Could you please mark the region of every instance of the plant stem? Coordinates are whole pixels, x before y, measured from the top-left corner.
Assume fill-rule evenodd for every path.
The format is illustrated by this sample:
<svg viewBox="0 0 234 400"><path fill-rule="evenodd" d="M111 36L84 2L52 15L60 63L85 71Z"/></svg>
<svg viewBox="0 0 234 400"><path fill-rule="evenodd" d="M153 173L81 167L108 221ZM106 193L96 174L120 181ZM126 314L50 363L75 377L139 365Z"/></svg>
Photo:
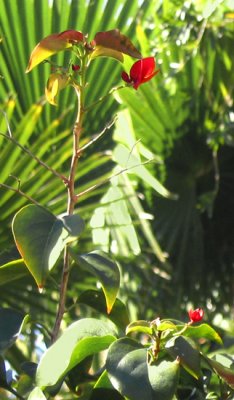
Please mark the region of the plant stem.
<svg viewBox="0 0 234 400"><path fill-rule="evenodd" d="M70 173L67 184L68 197L67 206L67 214L72 215L74 211L75 206L77 199L75 193L75 179L79 157L80 154L79 149L80 135L82 131L83 122L84 114L84 95L85 83L86 61L86 56L81 61L81 71L80 86L74 86L77 95L78 101L78 106L77 117L74 125L73 134L73 152L71 162ZM68 248L66 245L64 252L64 256L62 276L60 288L60 292L59 303L55 323L52 334L52 343L57 339L65 309L66 296L69 277L70 269L70 262L69 257Z"/></svg>

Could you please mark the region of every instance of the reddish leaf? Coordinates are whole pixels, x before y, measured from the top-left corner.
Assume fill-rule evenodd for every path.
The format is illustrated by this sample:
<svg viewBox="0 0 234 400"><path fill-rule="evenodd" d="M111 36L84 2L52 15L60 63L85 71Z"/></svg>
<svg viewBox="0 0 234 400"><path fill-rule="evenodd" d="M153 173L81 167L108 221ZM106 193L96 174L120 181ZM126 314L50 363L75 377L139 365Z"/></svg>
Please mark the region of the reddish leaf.
<svg viewBox="0 0 234 400"><path fill-rule="evenodd" d="M47 58L54 54L58 52L69 48L76 44L84 41L84 36L82 32L73 30L66 30L66 31L59 33L52 34L41 40L33 50L31 54L28 66L26 72L31 71L34 67Z"/></svg>
<svg viewBox="0 0 234 400"><path fill-rule="evenodd" d="M105 32L99 32L95 35L94 39L91 43L92 46L94 46L94 53L92 54L92 58L96 57L95 51L99 51L100 53L100 48L104 48L113 50L120 53L123 53L135 58L141 58L141 53L137 50L128 37L120 33L119 29L115 29ZM101 55L105 55L106 54L101 54ZM104 50L102 50L103 52L104 53Z"/></svg>
<svg viewBox="0 0 234 400"><path fill-rule="evenodd" d="M220 363L203 355L203 356L210 366L216 373L218 375L233 389L234 389L234 370L226 367L224 366Z"/></svg>

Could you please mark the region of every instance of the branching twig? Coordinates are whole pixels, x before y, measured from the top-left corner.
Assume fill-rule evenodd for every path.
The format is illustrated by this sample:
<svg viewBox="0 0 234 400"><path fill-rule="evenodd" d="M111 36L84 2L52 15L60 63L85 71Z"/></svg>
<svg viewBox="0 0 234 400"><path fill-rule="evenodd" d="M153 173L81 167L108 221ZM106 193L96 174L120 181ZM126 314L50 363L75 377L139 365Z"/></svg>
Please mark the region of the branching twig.
<svg viewBox="0 0 234 400"><path fill-rule="evenodd" d="M51 167L49 166L40 159L35 155L27 148L19 143L12 135L12 132L11 135L7 135L0 132L0 135L9 140L17 146L23 151L27 154L32 158L36 160L35 161L46 169L48 170L54 175L59 178L66 184L67 182L67 178L58 173L58 172Z"/></svg>
<svg viewBox="0 0 234 400"><path fill-rule="evenodd" d="M133 166L124 168L112 175L98 183L92 186L76 195L76 202L82 196L90 192L103 185L107 183L113 178L118 176L134 168L145 165L149 163L154 161L154 159L150 159L142 163L137 164Z"/></svg>
<svg viewBox="0 0 234 400"><path fill-rule="evenodd" d="M85 112L89 111L91 109L95 106L100 103L104 100L106 99L115 92L124 88L126 88L126 85L120 85L122 86L115 87L110 90L107 94L101 97L96 101L94 102L89 106L84 109Z"/></svg>
<svg viewBox="0 0 234 400"><path fill-rule="evenodd" d="M24 197L31 202L35 204L40 206L40 204L35 200L31 197L19 189L19 186L17 189L3 183L0 183L0 188L2 188L10 190L15 192L19 194L23 197Z"/></svg>
<svg viewBox="0 0 234 400"><path fill-rule="evenodd" d="M111 128L115 123L118 117L116 115L113 120L106 124L106 125L102 131L98 134L94 135L93 139L92 139L86 144L83 147L79 148L79 154L81 153L87 148L94 143L105 134L105 132Z"/></svg>

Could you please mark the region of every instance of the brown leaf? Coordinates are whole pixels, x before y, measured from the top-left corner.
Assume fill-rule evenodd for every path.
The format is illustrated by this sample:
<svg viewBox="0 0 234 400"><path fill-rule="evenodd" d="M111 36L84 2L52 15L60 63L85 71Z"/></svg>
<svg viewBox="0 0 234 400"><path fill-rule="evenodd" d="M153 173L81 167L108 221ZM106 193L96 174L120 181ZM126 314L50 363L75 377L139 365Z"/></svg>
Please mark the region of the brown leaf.
<svg viewBox="0 0 234 400"><path fill-rule="evenodd" d="M126 54L132 57L140 59L142 57L140 53L135 47L128 37L122 34L118 29L108 31L104 32L99 32L95 35L94 39L91 43L92 46L100 46L106 48L108 48L118 52Z"/></svg>

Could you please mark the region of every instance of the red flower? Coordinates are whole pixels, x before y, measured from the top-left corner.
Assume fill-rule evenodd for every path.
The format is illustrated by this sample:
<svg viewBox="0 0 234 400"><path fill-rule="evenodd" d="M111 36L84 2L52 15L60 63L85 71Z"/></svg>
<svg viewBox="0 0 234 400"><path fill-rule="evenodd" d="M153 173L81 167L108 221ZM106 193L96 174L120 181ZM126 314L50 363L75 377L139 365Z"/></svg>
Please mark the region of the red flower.
<svg viewBox="0 0 234 400"><path fill-rule="evenodd" d="M189 314L189 316L191 323L196 322L198 322L202 320L204 315L204 310L202 308L198 308L194 310L190 310L188 314Z"/></svg>
<svg viewBox="0 0 234 400"><path fill-rule="evenodd" d="M147 58L141 59L134 63L130 70L129 76L126 72L122 72L122 79L126 82L133 85L134 89L136 89L137 90L140 85L152 79L159 71L160 70L155 70L156 66L155 60L152 56Z"/></svg>

